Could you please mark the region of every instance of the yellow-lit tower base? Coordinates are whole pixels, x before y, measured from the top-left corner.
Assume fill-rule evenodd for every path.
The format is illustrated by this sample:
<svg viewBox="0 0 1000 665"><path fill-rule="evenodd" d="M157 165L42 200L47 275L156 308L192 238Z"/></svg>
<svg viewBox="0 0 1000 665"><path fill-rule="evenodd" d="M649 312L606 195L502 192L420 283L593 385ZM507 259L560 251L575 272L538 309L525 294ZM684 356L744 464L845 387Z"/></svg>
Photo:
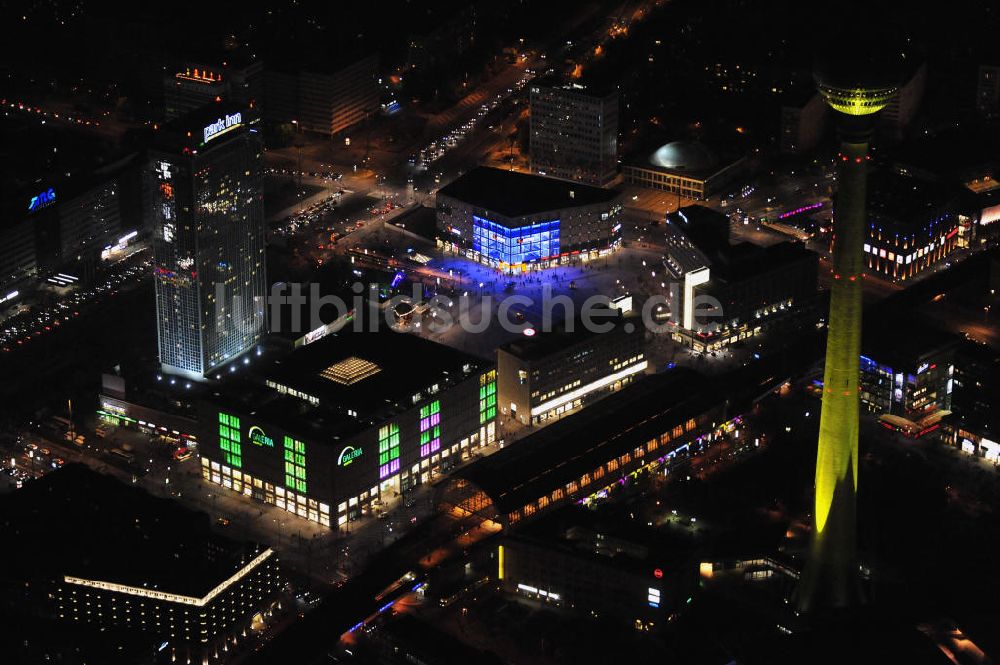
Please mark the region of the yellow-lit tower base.
<svg viewBox="0 0 1000 665"><path fill-rule="evenodd" d="M877 112L885 106L896 91L895 87L846 87L833 85L820 79L818 88L835 112L841 144L838 158L838 186L834 211L833 262L821 415L815 481L814 533L809 555L796 595L796 605L800 611L843 608L852 604L859 598L856 553L856 493L858 482L859 361L861 349L863 246L866 223L866 176L869 158L869 141Z"/></svg>

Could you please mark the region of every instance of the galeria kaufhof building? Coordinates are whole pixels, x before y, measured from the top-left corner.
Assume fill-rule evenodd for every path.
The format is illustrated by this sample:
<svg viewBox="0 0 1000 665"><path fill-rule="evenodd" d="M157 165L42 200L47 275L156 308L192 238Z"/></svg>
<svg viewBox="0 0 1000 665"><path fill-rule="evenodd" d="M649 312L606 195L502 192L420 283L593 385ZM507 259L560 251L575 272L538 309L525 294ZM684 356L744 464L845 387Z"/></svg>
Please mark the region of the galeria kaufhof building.
<svg viewBox="0 0 1000 665"><path fill-rule="evenodd" d="M503 272L514 273L557 266L576 260L590 260L606 255L621 246L621 223L622 207L619 194L614 191L573 182L479 166L438 191L437 198L437 221L439 245Z"/></svg>
<svg viewBox="0 0 1000 665"><path fill-rule="evenodd" d="M202 405L200 447L203 478L225 488L326 526L344 526L417 486L442 475L470 457L471 451L494 442L497 410L496 370L492 363L412 335L386 331L378 333L337 333L295 351L265 370L263 384L229 384Z"/></svg>

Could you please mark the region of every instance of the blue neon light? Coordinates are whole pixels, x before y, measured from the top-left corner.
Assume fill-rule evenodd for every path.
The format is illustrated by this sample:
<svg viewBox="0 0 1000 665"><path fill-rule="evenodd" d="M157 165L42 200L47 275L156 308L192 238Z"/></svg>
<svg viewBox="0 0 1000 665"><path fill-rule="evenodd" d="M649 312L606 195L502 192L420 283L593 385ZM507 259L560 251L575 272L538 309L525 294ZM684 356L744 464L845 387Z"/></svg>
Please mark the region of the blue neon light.
<svg viewBox="0 0 1000 665"><path fill-rule="evenodd" d="M40 193L30 199L29 204L28 211L32 212L49 205L55 201L56 195L53 188L49 188L48 190Z"/></svg>
<svg viewBox="0 0 1000 665"><path fill-rule="evenodd" d="M556 257L560 254L560 220L555 220L514 228L509 228L478 216L473 216L473 248L490 259L510 265L535 262Z"/></svg>

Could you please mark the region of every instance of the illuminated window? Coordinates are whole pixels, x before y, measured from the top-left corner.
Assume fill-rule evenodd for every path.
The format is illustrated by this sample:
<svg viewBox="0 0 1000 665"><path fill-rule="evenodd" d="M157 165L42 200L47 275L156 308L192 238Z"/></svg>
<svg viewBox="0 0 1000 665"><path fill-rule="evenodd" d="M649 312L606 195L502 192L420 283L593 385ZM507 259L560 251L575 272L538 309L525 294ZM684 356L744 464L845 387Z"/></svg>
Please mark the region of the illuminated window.
<svg viewBox="0 0 1000 665"><path fill-rule="evenodd" d="M436 400L420 409L420 454L421 458L425 457L440 450L440 401Z"/></svg>
<svg viewBox="0 0 1000 665"><path fill-rule="evenodd" d="M399 457L400 453L400 431L398 425L394 424L390 424L379 429L379 475L380 479L384 479L390 475L399 471L400 465Z"/></svg>
<svg viewBox="0 0 1000 665"><path fill-rule="evenodd" d="M283 441L284 445L284 478L285 486L302 493L307 493L306 472L305 443L284 435Z"/></svg>
<svg viewBox="0 0 1000 665"><path fill-rule="evenodd" d="M485 257L511 266L550 259L558 256L560 252L560 220L538 223L516 228L509 228L477 216L473 216L473 249Z"/></svg>
<svg viewBox="0 0 1000 665"><path fill-rule="evenodd" d="M240 418L221 412L219 414L219 447L222 453L223 458L226 464L235 468L241 468L242 464L242 457L240 433Z"/></svg>
<svg viewBox="0 0 1000 665"><path fill-rule="evenodd" d="M480 376L479 406L480 414L480 424L484 424L496 418L497 391L496 384L496 370L491 370Z"/></svg>

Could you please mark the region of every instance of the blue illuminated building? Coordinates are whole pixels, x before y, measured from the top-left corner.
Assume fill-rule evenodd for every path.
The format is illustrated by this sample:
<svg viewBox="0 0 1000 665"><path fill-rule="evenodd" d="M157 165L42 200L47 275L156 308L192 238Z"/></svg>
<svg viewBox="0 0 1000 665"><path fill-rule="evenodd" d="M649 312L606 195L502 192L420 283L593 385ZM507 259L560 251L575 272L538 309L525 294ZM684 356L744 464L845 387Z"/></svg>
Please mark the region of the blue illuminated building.
<svg viewBox="0 0 1000 665"><path fill-rule="evenodd" d="M560 220L538 223L516 228L509 228L478 216L474 216L473 231L473 248L482 255L488 257L491 261L512 266L557 258L560 253Z"/></svg>
<svg viewBox="0 0 1000 665"><path fill-rule="evenodd" d="M610 254L621 245L621 203L619 194L613 191L587 185L538 176L484 167L478 167L441 189L437 197L437 223L440 242L446 249L502 271L510 273L547 268L578 261L586 261Z"/></svg>

